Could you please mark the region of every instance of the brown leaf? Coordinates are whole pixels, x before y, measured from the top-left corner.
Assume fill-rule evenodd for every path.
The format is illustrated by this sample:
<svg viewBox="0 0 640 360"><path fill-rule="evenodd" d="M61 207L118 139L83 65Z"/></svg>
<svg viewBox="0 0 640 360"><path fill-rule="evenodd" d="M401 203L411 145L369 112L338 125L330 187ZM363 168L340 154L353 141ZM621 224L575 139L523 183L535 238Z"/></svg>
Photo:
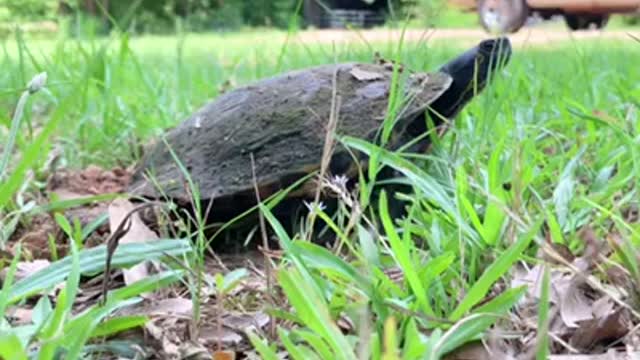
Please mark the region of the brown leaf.
<svg viewBox="0 0 640 360"><path fill-rule="evenodd" d="M164 327L157 326L153 321L149 321L145 324L145 328L148 334L160 344L161 350L163 354L163 358L168 359L180 359L180 354L179 347L177 344L181 342L173 333L166 330L171 330Z"/></svg>
<svg viewBox="0 0 640 360"><path fill-rule="evenodd" d="M516 358L503 350L507 349L500 349L496 346L487 346L481 342L476 341L472 342L469 342L450 352L443 357L443 360L492 360L496 359L505 360L515 360Z"/></svg>
<svg viewBox="0 0 640 360"><path fill-rule="evenodd" d="M594 319L582 322L568 342L574 347L578 349L589 349L594 345L602 341L619 339L628 333L628 313L625 309L621 308L616 311L604 317Z"/></svg>
<svg viewBox="0 0 640 360"><path fill-rule="evenodd" d="M607 353L599 354L590 354L578 355L574 354L568 355L550 355L548 360L623 360L638 359L640 356L640 352L634 352L630 353L625 351L626 352L615 351L614 349L610 349Z"/></svg>
<svg viewBox="0 0 640 360"><path fill-rule="evenodd" d="M576 323L585 320L589 320L593 318L592 311L592 306L589 299L585 296L583 286L585 283L582 277L576 277L571 278L568 286L558 289L558 298L560 302L560 315L566 326L574 328L580 326Z"/></svg>
<svg viewBox="0 0 640 360"><path fill-rule="evenodd" d="M204 326L200 331L200 340L203 344L208 345L212 345L216 344L221 343L227 346L233 346L239 344L243 339L243 337L234 331L227 329L222 328L222 331L219 331L216 326Z"/></svg>
<svg viewBox="0 0 640 360"><path fill-rule="evenodd" d="M592 311L594 318L602 318L610 315L614 310L614 304L613 300L608 296L606 295L593 302L592 307Z"/></svg>
<svg viewBox="0 0 640 360"><path fill-rule="evenodd" d="M181 319L190 319L192 315L192 304L191 300L180 297L176 298L168 298L156 301L149 300L122 309L118 311L118 316L142 315L154 318L159 318L166 320L173 317Z"/></svg>
<svg viewBox="0 0 640 360"><path fill-rule="evenodd" d="M579 265L576 263L579 258L582 263L580 267L586 270L596 267L600 263L599 259L603 256L607 256L611 250L608 246L607 242L603 241L599 241L597 236L591 226L587 225L579 232L580 238L585 245L582 256L574 260L574 265Z"/></svg>
<svg viewBox="0 0 640 360"><path fill-rule="evenodd" d="M381 79L383 78L383 75L379 73L365 70L362 69L357 67L353 67L351 71L351 75L355 77L357 80L362 81L369 81Z"/></svg>
<svg viewBox="0 0 640 360"><path fill-rule="evenodd" d="M236 353L232 351L215 351L213 355L213 360L235 360L236 358Z"/></svg>
<svg viewBox="0 0 640 360"><path fill-rule="evenodd" d="M254 331L258 328L262 328L269 323L269 316L262 312L259 312L251 314L235 314L224 317L224 326L237 331L241 332Z"/></svg>
<svg viewBox="0 0 640 360"><path fill-rule="evenodd" d="M186 341L180 345L179 349L180 355L181 360L206 360L210 359L215 358L215 355L212 356L210 352L203 346L192 341Z"/></svg>
<svg viewBox="0 0 640 360"><path fill-rule="evenodd" d="M516 268L511 283L511 287L516 287L524 285L528 286L527 295L529 301L533 300L536 302L540 298L542 287L542 283L543 265L536 265L528 270L520 268ZM555 287L560 284L566 282L566 274L558 270L551 270L551 282ZM558 291L551 291L551 301L554 303L559 303Z"/></svg>
<svg viewBox="0 0 640 360"><path fill-rule="evenodd" d="M131 225L127 233L119 239L119 244L129 243L153 241L158 239L158 236L144 224L137 213L131 214ZM109 214L110 230L114 232L130 211L134 209L133 204L127 200L119 198L113 201L108 208ZM143 279L149 276L149 268L150 262L148 261L136 265L129 269L123 269L125 284L129 285L135 282Z"/></svg>
<svg viewBox="0 0 640 360"><path fill-rule="evenodd" d="M186 316L190 317L192 314L192 306L193 304L191 300L184 298L180 297L178 298L170 298L161 300L152 306L148 307L145 313L151 316L167 316L171 315L178 316Z"/></svg>

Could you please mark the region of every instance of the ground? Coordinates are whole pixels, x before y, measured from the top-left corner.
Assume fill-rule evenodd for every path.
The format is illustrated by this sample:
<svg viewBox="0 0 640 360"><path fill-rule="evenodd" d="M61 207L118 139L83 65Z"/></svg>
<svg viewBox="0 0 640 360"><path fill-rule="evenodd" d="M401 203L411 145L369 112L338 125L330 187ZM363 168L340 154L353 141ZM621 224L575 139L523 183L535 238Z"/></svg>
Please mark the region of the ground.
<svg viewBox="0 0 640 360"><path fill-rule="evenodd" d="M356 194L338 191L345 205L344 217L355 219L355 230L341 238L339 249L327 249L295 239L296 234L279 233L278 223L265 212L267 227L283 248L227 254L210 252L203 233L147 208L131 216L127 231L116 230L135 205L114 194L122 192L145 145L213 97L247 82L291 69L339 60L371 61L376 51L415 70L431 69L488 35L472 29L408 30L401 45L397 30L284 32L274 31L131 38L118 34L109 39L5 41L0 103L5 109L0 116L0 154L4 155L11 137L16 142L6 169L0 165L1 258L4 264L0 312L8 315L0 336L0 357L10 358L21 347L42 352L57 348L67 351L107 351L128 359L144 353L148 358L274 357L284 351L297 358L401 358L437 358L460 359L507 358L599 359L607 352L616 360L639 351L638 260L638 220L637 211L639 104L638 29L568 32L558 24L532 27L510 37L515 51L511 64L470 104L429 154L402 156L415 166L400 166L402 160L388 153L379 160L398 167L415 188L408 220L394 224L386 214L385 198L362 209L368 183ZM22 119L15 105L33 74L47 72L46 87L28 95ZM104 282L105 243L117 248L108 282ZM110 291L110 301L100 304L104 283ZM377 232L369 230L367 221L384 223ZM381 212L378 219L369 216L370 208ZM13 136L9 129L20 120L18 131Z"/></svg>

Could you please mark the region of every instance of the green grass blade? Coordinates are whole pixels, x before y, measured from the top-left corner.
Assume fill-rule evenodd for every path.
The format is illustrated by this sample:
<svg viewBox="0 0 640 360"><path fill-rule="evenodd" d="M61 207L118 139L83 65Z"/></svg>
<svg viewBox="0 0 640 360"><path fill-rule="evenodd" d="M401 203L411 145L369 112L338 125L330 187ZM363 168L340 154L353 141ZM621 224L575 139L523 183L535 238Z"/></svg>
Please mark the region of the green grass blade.
<svg viewBox="0 0 640 360"><path fill-rule="evenodd" d="M484 298L494 283L507 272L512 265L517 261L524 251L529 245L538 231L542 223L542 219L537 221L527 233L514 243L495 261L489 266L475 283L471 287L465 297L451 314L449 317L450 320L455 321L459 320L463 315Z"/></svg>
<svg viewBox="0 0 640 360"><path fill-rule="evenodd" d="M115 252L112 261L112 269L134 265L142 261L156 259L166 255L180 256L191 251L191 243L187 240L164 239L148 243L137 243L121 244ZM10 288L9 303L13 303L31 295L50 288L64 281L71 271L72 261L71 257L67 257L51 264L47 267L16 283ZM102 245L90 249L82 250L79 254L80 258L79 267L81 274L91 274L96 273L104 269L106 258L106 246Z"/></svg>

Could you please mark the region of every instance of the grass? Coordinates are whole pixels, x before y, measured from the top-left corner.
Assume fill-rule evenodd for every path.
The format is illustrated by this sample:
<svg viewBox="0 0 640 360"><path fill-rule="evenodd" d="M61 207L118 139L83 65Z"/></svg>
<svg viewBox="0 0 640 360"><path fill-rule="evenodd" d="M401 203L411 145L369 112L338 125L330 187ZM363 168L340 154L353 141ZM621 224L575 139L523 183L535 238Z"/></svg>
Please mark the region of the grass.
<svg viewBox="0 0 640 360"><path fill-rule="evenodd" d="M275 340L296 358L438 359L467 342L481 338L492 325L510 326L505 319L526 290L519 286L491 295L492 288L509 278L516 264L543 262L535 255L545 235L579 254L585 246L578 232L588 224L600 239L615 233L629 239L626 250L639 248L638 224L624 215L636 205L640 168L638 157L640 70L635 64L640 45L630 39L557 44L554 48L516 48L513 60L493 84L464 109L447 135L435 143L429 154L390 153L357 139L341 138L349 147L377 155L380 162L399 169L417 192L409 200L409 217L395 224L388 214L388 192L364 208L365 219L382 222L380 233L368 231L366 220L357 221L354 233L343 237L347 254L339 256L322 247L297 240L297 234L287 234L265 205L260 208L285 252L284 263L278 264L277 281L292 309L283 317L297 324L298 328L278 327L276 338L251 333L250 340L264 358L276 358ZM431 70L463 49L453 42L405 43L401 49L394 43L302 44L291 42L283 49L287 33L271 32L218 35L180 34L174 37L113 38L78 41L62 38L53 41L14 39L4 42L0 78L0 144L6 144L13 106L33 75L47 71L46 91L32 95L25 106L23 127L15 139L16 156L10 164L8 182L0 188L0 222L16 219L26 223L32 212L18 199L41 190L46 174L41 171L47 153L54 147L61 149L61 165L70 167L130 165L139 157L139 146L177 123L224 88L227 81L234 87L284 71L335 61L351 60L370 61L376 49L386 58L398 57L412 70ZM59 347L78 354L84 343L63 341L62 330L91 336L101 320L123 303L107 303L85 317L73 317L70 311L80 274L91 249L83 249L55 266L70 266L66 292L60 292L56 307L42 304L44 318L29 335L28 341L43 341L51 354ZM0 354L19 341L6 322L0 324ZM26 297L26 289L17 298L9 280L0 297L0 308ZM147 282L128 292L117 301L130 301L150 286ZM345 334L334 321L347 317L354 325L353 331ZM539 357L547 353L548 334L542 331ZM638 272L634 257L623 257L625 267ZM401 269L400 281L393 281L388 270ZM548 309L542 306L540 324L547 324ZM46 282L33 285L37 292L54 285ZM379 211L379 219L370 218L369 210ZM332 222L324 213L321 221Z"/></svg>

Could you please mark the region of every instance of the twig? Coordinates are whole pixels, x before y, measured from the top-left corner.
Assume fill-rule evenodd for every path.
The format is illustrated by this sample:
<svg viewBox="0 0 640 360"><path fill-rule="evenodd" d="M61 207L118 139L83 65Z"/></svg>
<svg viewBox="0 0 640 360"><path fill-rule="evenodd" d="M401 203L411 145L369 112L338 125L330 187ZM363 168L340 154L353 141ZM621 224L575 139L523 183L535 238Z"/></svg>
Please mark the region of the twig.
<svg viewBox="0 0 640 360"><path fill-rule="evenodd" d="M115 231L111 234L107 240L107 254L105 264L105 268L102 289L102 296L101 303L103 306L106 302L107 293L110 279L111 265L112 257L119 244L120 239L124 237L129 231L131 227L131 217L137 212L145 208L159 204L155 202L150 202L141 205L130 210L118 226Z"/></svg>
<svg viewBox="0 0 640 360"><path fill-rule="evenodd" d="M318 205L320 201L320 197L323 185L322 184L322 180L329 166L334 148L335 132L337 126L339 109L341 105L341 97L337 95L337 75L338 69L334 70L332 81L332 98L329 122L326 131L325 140L321 162L321 166L318 176L318 184L313 203L310 210L309 219L309 226L307 230L307 239L311 241L316 214L315 213L315 209Z"/></svg>

